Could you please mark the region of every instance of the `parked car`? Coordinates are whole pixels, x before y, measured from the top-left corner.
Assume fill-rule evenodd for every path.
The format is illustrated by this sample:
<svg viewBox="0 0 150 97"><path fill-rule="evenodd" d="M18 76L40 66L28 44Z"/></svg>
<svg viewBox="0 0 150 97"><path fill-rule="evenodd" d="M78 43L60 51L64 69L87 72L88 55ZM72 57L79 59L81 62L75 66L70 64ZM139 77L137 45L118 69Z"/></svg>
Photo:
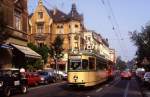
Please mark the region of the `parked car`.
<svg viewBox="0 0 150 97"><path fill-rule="evenodd" d="M19 70L19 69L12 68L8 68L6 69L0 69L0 93L4 94L4 96L8 96L7 97L11 95L12 93L12 91L18 90L23 93L26 93L27 91L27 79L22 76Z"/></svg>
<svg viewBox="0 0 150 97"><path fill-rule="evenodd" d="M137 68L136 71L136 77L140 80L142 80L144 78L145 70L144 68Z"/></svg>
<svg viewBox="0 0 150 97"><path fill-rule="evenodd" d="M40 77L41 80L40 83L45 84L49 84L51 82L55 82L55 77L52 72L48 71L39 71L38 73Z"/></svg>
<svg viewBox="0 0 150 97"><path fill-rule="evenodd" d="M30 72L26 73L26 76L28 83L29 86L35 86L39 84L41 80L40 76L36 73L35 72L33 73Z"/></svg>
<svg viewBox="0 0 150 97"><path fill-rule="evenodd" d="M59 76L61 80L66 80L67 78L67 73L64 71L58 70L54 70L54 73Z"/></svg>
<svg viewBox="0 0 150 97"><path fill-rule="evenodd" d="M120 75L121 75L121 79L131 79L132 75L130 71L122 71Z"/></svg>
<svg viewBox="0 0 150 97"><path fill-rule="evenodd" d="M145 85L149 85L150 83L150 72L146 72L144 75L143 80Z"/></svg>

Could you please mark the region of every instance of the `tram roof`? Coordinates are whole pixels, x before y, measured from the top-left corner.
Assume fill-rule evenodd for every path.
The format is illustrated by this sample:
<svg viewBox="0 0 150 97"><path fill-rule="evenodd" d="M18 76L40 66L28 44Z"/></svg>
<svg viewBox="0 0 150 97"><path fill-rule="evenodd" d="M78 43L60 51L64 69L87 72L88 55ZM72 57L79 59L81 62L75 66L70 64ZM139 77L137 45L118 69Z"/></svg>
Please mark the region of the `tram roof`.
<svg viewBox="0 0 150 97"><path fill-rule="evenodd" d="M104 55L98 54L96 54L98 53L93 50L82 50L84 51L80 51L76 53L70 53L71 56L81 55L90 56L95 56L102 59L107 60Z"/></svg>

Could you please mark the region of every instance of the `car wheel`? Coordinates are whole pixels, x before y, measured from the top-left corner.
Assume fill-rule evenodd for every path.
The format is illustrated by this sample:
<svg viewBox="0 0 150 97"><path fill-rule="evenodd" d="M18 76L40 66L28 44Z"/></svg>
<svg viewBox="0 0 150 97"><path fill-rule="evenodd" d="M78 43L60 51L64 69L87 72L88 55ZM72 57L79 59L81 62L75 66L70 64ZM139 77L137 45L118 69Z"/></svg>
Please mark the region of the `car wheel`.
<svg viewBox="0 0 150 97"><path fill-rule="evenodd" d="M37 86L38 84L38 82L35 82L34 85Z"/></svg>
<svg viewBox="0 0 150 97"><path fill-rule="evenodd" d="M48 84L48 81L46 79L44 83L47 84Z"/></svg>
<svg viewBox="0 0 150 97"><path fill-rule="evenodd" d="M52 82L55 83L56 82L56 78L52 78Z"/></svg>
<svg viewBox="0 0 150 97"><path fill-rule="evenodd" d="M4 92L4 96L9 97L11 94L11 90L8 86L7 88L5 88Z"/></svg>
<svg viewBox="0 0 150 97"><path fill-rule="evenodd" d="M27 93L27 86L21 86L21 91L23 94Z"/></svg>

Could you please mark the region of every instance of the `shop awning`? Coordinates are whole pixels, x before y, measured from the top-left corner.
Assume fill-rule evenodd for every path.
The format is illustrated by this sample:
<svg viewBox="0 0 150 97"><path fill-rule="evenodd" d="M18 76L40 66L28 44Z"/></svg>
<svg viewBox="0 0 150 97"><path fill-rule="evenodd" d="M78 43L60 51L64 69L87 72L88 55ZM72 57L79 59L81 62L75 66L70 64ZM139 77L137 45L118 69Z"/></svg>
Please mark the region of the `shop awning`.
<svg viewBox="0 0 150 97"><path fill-rule="evenodd" d="M25 56L25 57L32 58L40 59L41 57L41 55L40 55L28 47L24 46L17 45L15 44L11 44L11 46L15 47L17 49L22 52Z"/></svg>

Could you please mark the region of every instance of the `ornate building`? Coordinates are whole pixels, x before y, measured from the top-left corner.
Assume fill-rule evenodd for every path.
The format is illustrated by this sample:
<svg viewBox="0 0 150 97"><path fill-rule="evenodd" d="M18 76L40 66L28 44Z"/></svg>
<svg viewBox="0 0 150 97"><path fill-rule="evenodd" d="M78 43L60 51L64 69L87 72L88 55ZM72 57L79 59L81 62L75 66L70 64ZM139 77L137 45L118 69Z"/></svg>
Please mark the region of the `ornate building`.
<svg viewBox="0 0 150 97"><path fill-rule="evenodd" d="M67 69L68 53L77 53L78 51L85 50L93 50L98 53L102 55L104 57L108 59L110 58L110 51L108 43L108 41L102 38L102 36L93 31L87 31L84 26L83 22L83 15L78 13L75 3L72 4L72 7L69 13L67 14L56 8L52 10L47 9L44 5L43 6L42 0L39 0L38 5L35 10L29 17L29 39L28 41L33 43L39 46L41 46L44 44L48 46L50 46L53 42L55 39L57 35L61 35L64 39L63 47L64 49L64 53L63 51L64 57L60 60L58 60L59 68L63 70L66 69ZM55 64L53 59L49 58L48 63L46 66L47 67L54 67ZM114 52L112 53L111 51L111 54L114 54Z"/></svg>
<svg viewBox="0 0 150 97"><path fill-rule="evenodd" d="M38 5L35 10L29 17L29 39L28 41L33 43L39 46L45 44L48 46L50 46L53 42L55 39L57 35L61 35L64 39L63 47L64 49L64 57L60 60L58 62L60 68L65 69L65 66L67 69L68 53L69 51L78 50L80 49L80 42L81 40L80 35L84 27L83 24L83 16L77 12L76 6L73 2L71 11L67 14L56 8L52 10L47 9L44 5L43 6L42 0L39 0ZM47 62L49 63L47 64L52 66L45 66L48 67L53 67L52 65L54 65L54 61L51 59Z"/></svg>
<svg viewBox="0 0 150 97"><path fill-rule="evenodd" d="M29 40L27 41L34 43L34 44L39 46L46 45L50 46L50 36L52 23L52 19L50 11L43 5L42 0L39 0L38 5L34 12L29 16Z"/></svg>

